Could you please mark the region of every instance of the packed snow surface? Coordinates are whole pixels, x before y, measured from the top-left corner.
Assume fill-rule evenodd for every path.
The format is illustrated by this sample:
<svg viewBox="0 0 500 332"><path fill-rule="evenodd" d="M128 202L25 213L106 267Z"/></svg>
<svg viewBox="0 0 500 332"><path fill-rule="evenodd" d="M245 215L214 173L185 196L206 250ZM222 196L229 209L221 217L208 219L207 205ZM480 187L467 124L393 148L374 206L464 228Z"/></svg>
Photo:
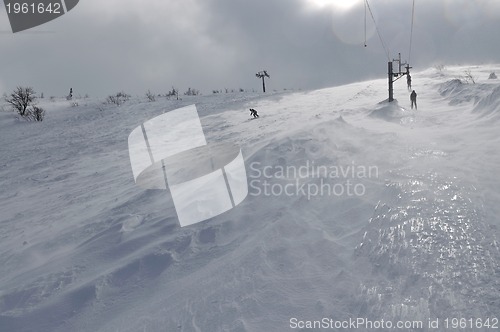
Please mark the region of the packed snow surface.
<svg viewBox="0 0 500 332"><path fill-rule="evenodd" d="M148 102L145 97L135 97L118 107L90 99L79 99L76 106L65 100L39 100L47 111L46 120L40 123L20 121L5 105L0 115L0 332L132 331L292 331L292 322L331 319L338 321L360 318L376 321L423 321L423 328L403 328L398 330L438 331L427 326L428 321L445 318L500 319L500 254L498 244L500 221L500 82L487 77L500 68L492 65L413 72L413 88L418 92L418 110L411 110L405 79L395 82L395 101L388 104L386 78L314 91L221 94ZM229 142L241 147L245 159L250 195L236 208L199 224L180 228L169 190L145 190L134 183L127 144L128 135L145 121L172 110L196 103L207 142ZM463 80L464 70L472 70L476 84ZM250 107L258 110L260 119L250 120ZM492 331L475 327L461 330Z"/></svg>

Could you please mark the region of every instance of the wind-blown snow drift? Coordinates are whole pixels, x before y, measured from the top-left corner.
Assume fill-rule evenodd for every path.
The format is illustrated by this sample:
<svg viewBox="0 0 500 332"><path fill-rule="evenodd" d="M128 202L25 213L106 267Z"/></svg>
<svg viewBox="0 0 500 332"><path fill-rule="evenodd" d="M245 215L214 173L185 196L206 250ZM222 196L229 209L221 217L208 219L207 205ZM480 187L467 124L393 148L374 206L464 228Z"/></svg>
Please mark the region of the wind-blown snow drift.
<svg viewBox="0 0 500 332"><path fill-rule="evenodd" d="M413 74L413 84L418 93L418 110L410 110L406 87L396 83L397 103L386 103L386 81L376 80L316 91L269 95L233 94L148 103L136 99L117 108L82 99L77 107L68 107L66 101L46 102L47 118L43 123L26 123L13 119L12 113L0 112L3 145L0 162L0 331L285 331L290 329L290 319L319 320L326 317L338 320L361 317L373 320L424 320L440 317L492 318L500 312L500 252L497 244L500 208L498 113L499 82L486 79L495 66L471 68L478 84L465 84L455 79L465 68L453 68L437 73L433 70ZM127 138L132 129L160 113L196 102L207 141L236 143L242 148L249 178L249 196L240 206L217 217L186 228L180 228L169 192L141 189L134 184L128 160ZM347 186L348 182L364 187L363 195L331 194L304 195L297 187ZM378 171L370 176L348 173L339 177L321 175L321 165L331 172L372 167ZM265 183L277 189L289 184L290 194L264 194ZM300 175L279 173L280 169L308 169ZM249 107L258 109L261 119L249 121Z"/></svg>

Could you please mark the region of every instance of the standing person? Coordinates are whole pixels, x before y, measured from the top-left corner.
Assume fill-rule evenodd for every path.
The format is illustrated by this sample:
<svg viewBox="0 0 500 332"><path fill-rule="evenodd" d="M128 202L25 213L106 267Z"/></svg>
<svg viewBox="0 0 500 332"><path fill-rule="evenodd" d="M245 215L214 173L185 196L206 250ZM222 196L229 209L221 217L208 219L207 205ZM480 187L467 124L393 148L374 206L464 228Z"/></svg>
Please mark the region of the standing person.
<svg viewBox="0 0 500 332"><path fill-rule="evenodd" d="M407 77L407 81L408 91L412 90L411 89L411 83L412 81L411 76L408 72Z"/></svg>
<svg viewBox="0 0 500 332"><path fill-rule="evenodd" d="M415 105L415 109L417 109L417 94L414 89L410 95L411 105L412 110L414 105Z"/></svg>

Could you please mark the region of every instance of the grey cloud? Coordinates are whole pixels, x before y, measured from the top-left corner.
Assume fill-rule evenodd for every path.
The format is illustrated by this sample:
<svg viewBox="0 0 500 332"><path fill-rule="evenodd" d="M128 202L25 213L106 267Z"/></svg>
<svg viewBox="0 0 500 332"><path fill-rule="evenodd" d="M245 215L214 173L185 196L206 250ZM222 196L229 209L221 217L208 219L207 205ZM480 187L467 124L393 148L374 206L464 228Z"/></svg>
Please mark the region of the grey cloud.
<svg viewBox="0 0 500 332"><path fill-rule="evenodd" d="M259 89L261 85L254 75L258 70L267 69L271 75L269 89L296 88L316 88L346 83L385 75L387 59L370 19L368 23L368 47L363 47L363 32L364 7L362 2L347 12L315 9L306 5L305 0L189 0L109 1L86 0L79 3L71 12L39 29L50 33L27 32L14 35L3 32L0 36L2 46L0 54L4 64L0 70L0 86L7 91L20 84L33 85L37 91L59 96L66 94L69 87L74 87L75 93L102 96L121 90L141 95L148 89L159 93L168 91L173 84L183 90L190 86L209 94L212 89L232 88ZM417 70L437 64L499 62L500 52L495 36L500 27L500 20L494 10L499 8L495 2L484 0L461 4L457 1L416 0L412 63ZM383 38L394 58L400 51L404 59L408 57L412 1L371 0L371 5ZM3 23L7 18L4 10L0 15Z"/></svg>

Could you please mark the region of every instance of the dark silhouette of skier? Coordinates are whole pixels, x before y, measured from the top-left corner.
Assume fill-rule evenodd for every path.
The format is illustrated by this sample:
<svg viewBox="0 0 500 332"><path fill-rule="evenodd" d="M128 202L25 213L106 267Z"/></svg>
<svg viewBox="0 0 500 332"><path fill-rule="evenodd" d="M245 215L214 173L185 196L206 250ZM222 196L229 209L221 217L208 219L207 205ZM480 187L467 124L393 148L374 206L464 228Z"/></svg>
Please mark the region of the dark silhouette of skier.
<svg viewBox="0 0 500 332"><path fill-rule="evenodd" d="M254 117L252 118L258 118L259 116L256 110L252 108L250 110L250 115Z"/></svg>
<svg viewBox="0 0 500 332"><path fill-rule="evenodd" d="M412 82L411 76L408 72L407 77L407 84L409 92L411 90L411 86Z"/></svg>
<svg viewBox="0 0 500 332"><path fill-rule="evenodd" d="M411 105L412 110L414 105L415 105L415 109L417 109L417 94L414 89L410 95Z"/></svg>

